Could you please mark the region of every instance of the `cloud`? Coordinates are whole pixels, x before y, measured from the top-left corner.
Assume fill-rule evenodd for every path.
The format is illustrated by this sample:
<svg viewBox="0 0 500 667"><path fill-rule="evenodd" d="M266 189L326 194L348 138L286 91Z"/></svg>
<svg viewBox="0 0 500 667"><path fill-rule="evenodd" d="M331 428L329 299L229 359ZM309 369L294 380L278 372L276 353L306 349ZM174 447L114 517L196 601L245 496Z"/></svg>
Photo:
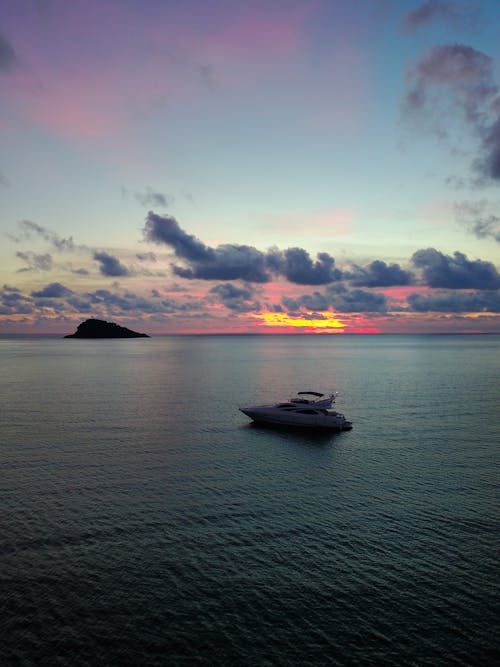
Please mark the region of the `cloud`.
<svg viewBox="0 0 500 667"><path fill-rule="evenodd" d="M253 290L248 287L237 287L230 283L216 285L209 290L209 300L214 302L223 304L227 308L235 312L243 313L259 311L262 308L258 302L252 301L253 297Z"/></svg>
<svg viewBox="0 0 500 667"><path fill-rule="evenodd" d="M295 298L282 297L282 305L289 311L300 311L301 309L305 309L309 311L326 311L332 306L331 299L324 294L317 291L311 294L305 294Z"/></svg>
<svg viewBox="0 0 500 667"><path fill-rule="evenodd" d="M22 294L18 288L4 284L0 291L0 314L5 315L10 315L31 314L34 309L30 298Z"/></svg>
<svg viewBox="0 0 500 667"><path fill-rule="evenodd" d="M407 111L423 110L436 103L438 99L432 94L439 88L446 86L453 96L452 106L457 100L469 120L475 124L482 121L486 110L483 105L490 104L498 93L498 89L493 80L493 59L469 46L461 44L435 46L418 64L410 76L414 81L413 87L406 96L405 107Z"/></svg>
<svg viewBox="0 0 500 667"><path fill-rule="evenodd" d="M179 302L172 299L165 299L161 301L161 312L167 314L181 313L185 314L202 312L205 317L206 315L206 310L204 313L205 305L202 301L194 300L189 300L185 302Z"/></svg>
<svg viewBox="0 0 500 667"><path fill-rule="evenodd" d="M32 297L39 298L60 298L69 296L73 293L72 290L57 282L55 282L47 285L39 291L33 291L31 294Z"/></svg>
<svg viewBox="0 0 500 667"><path fill-rule="evenodd" d="M15 68L18 62L16 54L14 49L4 36L0 34L0 72L9 72Z"/></svg>
<svg viewBox="0 0 500 667"><path fill-rule="evenodd" d="M179 312L186 312L199 311L203 306L202 302L191 299L181 302L173 299L151 300L127 291L123 293L113 292L104 288L81 295L75 295L67 301L80 310L98 312L102 314L108 313L117 315L134 313L134 317L143 314L169 314Z"/></svg>
<svg viewBox="0 0 500 667"><path fill-rule="evenodd" d="M271 280L271 274L283 277L294 284L315 285L328 284L341 278L341 272L334 267L335 259L326 253L318 253L315 262L303 248L290 248L286 250L272 249L264 253L254 247L245 245L224 244L212 249L194 236L186 233L179 225L175 217L167 215L162 216L149 211L143 231L144 238L148 241L172 247L177 257L186 260L188 267L175 265L172 267L175 275L188 279L217 280L242 280L253 283L264 283Z"/></svg>
<svg viewBox="0 0 500 667"><path fill-rule="evenodd" d="M67 267L70 272L76 275L78 275L85 276L90 274L90 273L87 269L83 268L74 269L70 263Z"/></svg>
<svg viewBox="0 0 500 667"><path fill-rule="evenodd" d="M100 263L100 271L102 275L115 277L118 276L128 276L130 273L128 269L115 257L103 251L101 252L94 252L93 258Z"/></svg>
<svg viewBox="0 0 500 667"><path fill-rule="evenodd" d="M267 255L267 266L275 273L281 275L291 282L296 284L307 285L324 285L340 279L342 275L340 270L335 268L335 260L327 253L322 252L317 254L317 261L313 261L307 252L301 248L296 247L294 248L289 248L283 251L277 250L270 250Z"/></svg>
<svg viewBox="0 0 500 667"><path fill-rule="evenodd" d="M192 265L188 268L173 266L174 273L181 277L190 279L219 280L233 280L240 279L252 282L267 282L270 278L265 269L265 257L261 252L249 246L225 244L214 249L207 246L195 237L181 229L176 219L172 216L161 216L149 211L143 231L146 240L156 243L168 245L173 248L177 257L187 260Z"/></svg>
<svg viewBox="0 0 500 667"><path fill-rule="evenodd" d="M8 187L9 186L9 182L4 173L1 169L0 171L0 185L4 187Z"/></svg>
<svg viewBox="0 0 500 667"><path fill-rule="evenodd" d="M354 271L348 274L344 274L345 278L350 280L352 285L360 287L378 287L401 286L408 285L413 282L413 274L403 269L397 264L388 265L383 261L379 260L375 260L366 267L362 267L355 265Z"/></svg>
<svg viewBox="0 0 500 667"><path fill-rule="evenodd" d="M475 289L492 290L500 287L500 277L493 263L481 260L468 260L466 255L457 251L452 257L444 254L433 248L417 250L412 257L413 264L422 270L425 283L430 287L437 288L462 289Z"/></svg>
<svg viewBox="0 0 500 667"><path fill-rule="evenodd" d="M157 262L157 260L156 255L152 252L147 252L145 253L137 253L136 256L139 261L150 262Z"/></svg>
<svg viewBox="0 0 500 667"><path fill-rule="evenodd" d="M481 132L482 136L482 145L483 155L476 160L474 165L479 174L495 180L500 180L500 114L498 119L490 126L486 128ZM499 106L500 104L500 98L497 99Z"/></svg>
<svg viewBox="0 0 500 667"><path fill-rule="evenodd" d="M384 295L375 292L359 289L349 290L344 286L340 284L328 287L324 293L316 292L312 294L306 294L294 299L284 298L282 300L283 305L290 311L298 311L302 309L315 312L320 311L326 311L332 309L336 312L344 313L367 312L385 312L387 308L387 300Z"/></svg>
<svg viewBox="0 0 500 667"><path fill-rule="evenodd" d="M428 119L436 132L442 136L447 136L446 127L452 118L462 117L479 141L478 149L479 153L472 165L479 177L477 184L484 184L488 179L500 180L500 90L493 78L493 59L484 53L464 44L447 44L434 47L417 64L409 74L409 78L412 83L403 103L403 110L406 115L419 115Z"/></svg>
<svg viewBox="0 0 500 667"><path fill-rule="evenodd" d="M155 192L152 188L148 186L143 193L137 193L133 196L144 206L166 206L170 205L174 202L174 198L170 196L164 194L160 192Z"/></svg>
<svg viewBox="0 0 500 667"><path fill-rule="evenodd" d="M252 296L252 290L246 287L237 287L230 283L225 284L220 284L213 287L210 291L210 293L219 295L222 301L224 299L229 299L242 298L248 301Z"/></svg>
<svg viewBox="0 0 500 667"><path fill-rule="evenodd" d="M180 227L176 219L172 216L167 215L161 216L149 210L145 223L143 233L146 240L152 242L159 244L165 244L170 246L174 249L176 256L189 260L202 262L212 260L215 254L213 250L209 248L195 237L186 233Z"/></svg>
<svg viewBox="0 0 500 667"><path fill-rule="evenodd" d="M478 238L483 239L491 239L500 244L500 217L491 213L486 212L488 205L487 201L483 200L478 202L463 202L455 204L455 210L458 220L472 233Z"/></svg>
<svg viewBox="0 0 500 667"><path fill-rule="evenodd" d="M428 295L412 294L408 296L408 302L412 310L419 312L500 312L500 291L491 291L489 292L449 292L438 294Z"/></svg>
<svg viewBox="0 0 500 667"><path fill-rule="evenodd" d="M346 313L355 312L385 312L387 308L387 300L385 295L375 292L358 289L350 290L341 285L334 288L329 288L332 304L335 310Z"/></svg>
<svg viewBox="0 0 500 667"><path fill-rule="evenodd" d="M402 24L404 28L410 31L414 31L421 27L431 23L437 20L441 20L456 29L467 28L472 26L477 20L479 13L478 8L471 4L465 4L454 2L447 2L440 0L428 0L406 14L403 18Z"/></svg>
<svg viewBox="0 0 500 667"><path fill-rule="evenodd" d="M104 316L108 314L118 316L122 314L129 314L134 311L137 316L143 313L151 313L158 312L159 308L152 302L144 298L128 292L123 294L117 293L104 289L94 291L81 294L73 294L67 299L67 303L75 310L79 312L92 313Z"/></svg>
<svg viewBox="0 0 500 667"><path fill-rule="evenodd" d="M53 264L51 255L47 253L45 254L38 254L32 251L23 252L19 251L15 255L26 262L27 266L18 270L18 272L39 271L48 271L52 269Z"/></svg>
<svg viewBox="0 0 500 667"><path fill-rule="evenodd" d="M88 246L75 244L73 237L64 238L42 226L29 220L21 220L18 224L21 230L20 236L9 235L11 239L18 243L24 240L33 238L35 236L39 237L50 243L53 247L62 252L65 251L71 252L76 251L89 251Z"/></svg>
<svg viewBox="0 0 500 667"><path fill-rule="evenodd" d="M120 311L127 312L133 310L139 310L143 312L158 312L158 305L144 298L129 292L122 294L116 293L105 289L101 289L85 295L93 305L100 304L104 304L108 307L115 307Z"/></svg>
<svg viewBox="0 0 500 667"><path fill-rule="evenodd" d="M165 292L170 293L183 293L188 291L188 288L187 288L179 283L174 283L167 285L164 289Z"/></svg>
<svg viewBox="0 0 500 667"><path fill-rule="evenodd" d="M192 262L189 268L177 266L172 267L174 274L180 277L191 279L214 280L234 280L241 279L249 282L264 283L270 281L270 274L266 271L264 254L251 246L226 244L210 250L213 254L210 259Z"/></svg>

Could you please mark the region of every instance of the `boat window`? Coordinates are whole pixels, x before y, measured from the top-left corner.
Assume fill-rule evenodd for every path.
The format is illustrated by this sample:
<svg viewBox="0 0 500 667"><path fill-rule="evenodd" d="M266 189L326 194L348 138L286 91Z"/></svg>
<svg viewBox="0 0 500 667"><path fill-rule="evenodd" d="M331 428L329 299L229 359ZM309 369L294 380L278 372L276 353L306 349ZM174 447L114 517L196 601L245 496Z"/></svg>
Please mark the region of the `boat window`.
<svg viewBox="0 0 500 667"><path fill-rule="evenodd" d="M296 411L298 412L296 413L305 414L317 414L319 413L315 410L309 409L301 409Z"/></svg>

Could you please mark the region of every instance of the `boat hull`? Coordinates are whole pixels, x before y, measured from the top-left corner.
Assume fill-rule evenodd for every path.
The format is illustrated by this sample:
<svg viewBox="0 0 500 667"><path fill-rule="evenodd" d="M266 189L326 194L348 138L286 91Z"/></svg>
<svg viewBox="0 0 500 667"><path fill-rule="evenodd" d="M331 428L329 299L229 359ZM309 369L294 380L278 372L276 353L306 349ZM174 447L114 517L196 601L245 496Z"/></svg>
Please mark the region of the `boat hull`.
<svg viewBox="0 0 500 667"><path fill-rule="evenodd" d="M290 413L278 413L272 410L268 410L261 408L240 408L240 411L258 423L276 426L294 427L307 429L337 431L350 430L353 424L340 416L312 415L302 415Z"/></svg>

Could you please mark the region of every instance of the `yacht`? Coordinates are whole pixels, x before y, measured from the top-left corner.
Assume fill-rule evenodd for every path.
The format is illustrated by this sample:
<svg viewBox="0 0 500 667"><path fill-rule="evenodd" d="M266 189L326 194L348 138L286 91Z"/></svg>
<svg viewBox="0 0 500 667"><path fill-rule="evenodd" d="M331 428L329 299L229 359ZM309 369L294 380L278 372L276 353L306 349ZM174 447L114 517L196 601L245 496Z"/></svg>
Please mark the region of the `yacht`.
<svg viewBox="0 0 500 667"><path fill-rule="evenodd" d="M352 429L352 423L347 420L344 415L332 409L332 405L335 399L335 394L326 395L316 392L298 392L297 397L285 402L239 408L242 412L256 422L269 424L307 428L336 430L337 431Z"/></svg>

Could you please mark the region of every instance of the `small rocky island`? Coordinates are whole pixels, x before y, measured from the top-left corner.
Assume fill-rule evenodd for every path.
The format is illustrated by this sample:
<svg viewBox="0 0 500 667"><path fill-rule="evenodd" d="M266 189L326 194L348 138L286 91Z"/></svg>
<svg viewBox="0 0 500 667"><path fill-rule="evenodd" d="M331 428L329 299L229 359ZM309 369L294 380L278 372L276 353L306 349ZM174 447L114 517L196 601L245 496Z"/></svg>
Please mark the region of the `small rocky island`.
<svg viewBox="0 0 500 667"><path fill-rule="evenodd" d="M125 327L120 326L115 323L105 321L97 319L89 319L79 324L75 333L63 337L66 338L80 338L84 339L113 338L128 338L149 337L148 334L135 332Z"/></svg>

